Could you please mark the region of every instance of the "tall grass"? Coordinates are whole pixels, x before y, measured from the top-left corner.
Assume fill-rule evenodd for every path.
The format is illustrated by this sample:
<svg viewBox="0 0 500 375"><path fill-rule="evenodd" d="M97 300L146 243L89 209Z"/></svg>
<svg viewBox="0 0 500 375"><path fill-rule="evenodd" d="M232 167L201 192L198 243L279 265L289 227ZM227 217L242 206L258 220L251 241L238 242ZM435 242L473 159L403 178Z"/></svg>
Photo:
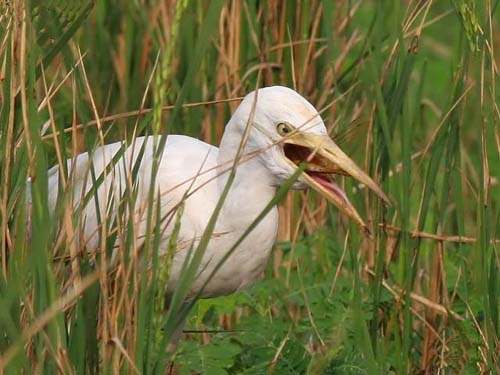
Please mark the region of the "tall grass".
<svg viewBox="0 0 500 375"><path fill-rule="evenodd" d="M0 280L0 373L191 373L325 373L500 373L500 280L498 273L500 262L500 120L498 78L500 10L497 0L355 2L351 1L272 2L232 1L95 2L84 0L68 2L57 1L1 3L0 30L0 176L1 275ZM318 107L336 142L381 184L394 203L387 208L350 180L343 181L351 200L369 222L373 236L370 240L314 192L289 193L280 208L279 240L264 279L246 292L189 305L183 303L196 263L188 264L168 309L164 312L163 289L169 269L169 255L158 256L159 234L166 220L175 224L183 209L162 218L153 188L146 211L149 229L141 248L133 234L137 227L130 215L136 198L141 150L137 149L138 161L129 165L129 177L114 216L100 217L99 252L87 255L75 239L82 225L78 207L71 204L72 177L64 160L113 140L132 139L141 134L187 134L217 145L237 99L255 87L274 84L292 86ZM55 213L48 208L48 168L55 165L60 169L59 195ZM96 190L110 174L119 157L103 172L88 170L95 187L83 200L93 202ZM165 350L181 321L188 319L188 332L173 355ZM203 252L212 229L206 228L205 237L193 251L195 261ZM158 158L163 150L164 136L158 143ZM109 268L113 255L119 260Z"/></svg>

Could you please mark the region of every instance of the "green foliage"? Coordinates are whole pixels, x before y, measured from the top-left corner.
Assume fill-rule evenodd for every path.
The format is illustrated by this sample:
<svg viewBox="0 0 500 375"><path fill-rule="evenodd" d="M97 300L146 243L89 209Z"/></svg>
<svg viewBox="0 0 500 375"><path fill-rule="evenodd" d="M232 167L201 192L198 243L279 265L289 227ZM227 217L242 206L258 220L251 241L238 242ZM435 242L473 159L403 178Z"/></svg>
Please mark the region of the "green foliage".
<svg viewBox="0 0 500 375"><path fill-rule="evenodd" d="M498 39L500 24L499 1L416 2L412 1L339 2L169 1L34 1L0 3L0 211L0 373L167 373L173 358L175 374L320 374L499 373L500 299L500 189ZM169 218L161 218L155 189L149 190L148 229L144 246L138 249L133 238L134 223L129 214L136 199L139 162L134 165L115 217L100 217L99 253L75 252L70 230L82 225L79 205L72 211L60 180L57 209L49 212L47 184L49 166L59 165L62 177L69 178L64 159L117 139L131 139L140 134L183 133L217 144L235 103L185 107L181 105L242 96L257 86L280 84L294 87L318 107L336 142L380 183L393 202L387 208L350 180L343 181L348 197L370 223L373 237L369 239L313 193L294 193L284 203L280 240L262 281L235 295L185 304L185 298L214 228L217 210L196 247L165 313L163 292L170 265L169 257L159 256L159 234L165 220L181 218L182 207ZM184 319L190 332L181 340L176 354L167 353L167 345ZM105 176L88 171L95 187L79 203L93 202ZM120 237L119 268L107 267ZM284 200L287 184L265 210ZM166 138L159 137L153 175ZM108 171L118 162L121 151L110 163ZM169 249L173 251L177 228ZM168 112L161 106L173 104Z"/></svg>
<svg viewBox="0 0 500 375"><path fill-rule="evenodd" d="M181 374L190 374L194 372L213 375L223 375L228 374L229 369L233 366L236 358L241 350L238 345L227 340L217 340L206 346L199 346L192 342L187 342L180 354L180 362L182 363Z"/></svg>
<svg viewBox="0 0 500 375"><path fill-rule="evenodd" d="M478 17L476 13L476 9L475 2L470 0L455 0L454 3L455 6L462 22L463 28L469 42L469 47L473 52L477 52L481 50L480 43L480 38L483 33L481 29L480 23Z"/></svg>

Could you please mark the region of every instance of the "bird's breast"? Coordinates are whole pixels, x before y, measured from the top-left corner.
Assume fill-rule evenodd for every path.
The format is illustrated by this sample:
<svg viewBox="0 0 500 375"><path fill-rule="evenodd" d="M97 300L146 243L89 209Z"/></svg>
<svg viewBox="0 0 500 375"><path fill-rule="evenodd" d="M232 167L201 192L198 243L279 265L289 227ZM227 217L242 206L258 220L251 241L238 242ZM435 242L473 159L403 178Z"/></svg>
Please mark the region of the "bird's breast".
<svg viewBox="0 0 500 375"><path fill-rule="evenodd" d="M191 287L191 295L194 295L207 283L201 297L207 298L230 294L235 292L255 282L264 271L277 235L278 223L278 210L274 207L267 215L245 238L233 251L211 279L210 275L217 265L221 262L251 223L251 221L245 226L239 225L235 227L230 225L217 228L205 252L200 269L200 273ZM175 257L174 262L180 264L183 260L183 256Z"/></svg>

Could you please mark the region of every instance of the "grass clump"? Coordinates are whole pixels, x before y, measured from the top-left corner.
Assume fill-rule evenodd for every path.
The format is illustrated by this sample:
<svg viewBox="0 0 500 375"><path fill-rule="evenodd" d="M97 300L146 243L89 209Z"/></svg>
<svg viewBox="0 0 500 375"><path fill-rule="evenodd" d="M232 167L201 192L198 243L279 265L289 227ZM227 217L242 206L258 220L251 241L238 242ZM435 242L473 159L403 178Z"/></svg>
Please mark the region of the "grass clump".
<svg viewBox="0 0 500 375"><path fill-rule="evenodd" d="M306 2L196 1L126 2L80 0L72 2L50 1L3 2L0 19L0 222L0 373L166 373L173 358L177 373L257 374L462 373L500 373L500 272L500 122L498 77L500 12L497 0L469 1ZM162 290L169 262L157 256L162 219L153 188L147 210L148 228L142 259L133 235L135 222L129 218L138 191L134 182L140 163L130 166L129 182L114 216L100 218L100 253L87 255L75 238L82 225L78 209L64 191L72 183L64 159L118 139L132 140L142 134L187 134L217 145L238 98L254 88L275 84L293 87L318 107L336 142L381 184L394 203L384 208L367 192L347 179L344 183L351 199L372 228L373 240L368 241L333 208L312 192L279 193L281 217L278 242L264 279L250 289L227 297L184 305L184 297L196 270L194 262L178 287L169 312L164 313ZM61 177L56 211L49 210L47 181L50 166L57 166ZM166 354L167 343L184 318L189 328L175 355ZM89 170L96 187L105 177ZM165 136L157 143L157 158L162 154ZM119 255L114 268L107 267L116 250ZM204 242L192 253L201 257Z"/></svg>

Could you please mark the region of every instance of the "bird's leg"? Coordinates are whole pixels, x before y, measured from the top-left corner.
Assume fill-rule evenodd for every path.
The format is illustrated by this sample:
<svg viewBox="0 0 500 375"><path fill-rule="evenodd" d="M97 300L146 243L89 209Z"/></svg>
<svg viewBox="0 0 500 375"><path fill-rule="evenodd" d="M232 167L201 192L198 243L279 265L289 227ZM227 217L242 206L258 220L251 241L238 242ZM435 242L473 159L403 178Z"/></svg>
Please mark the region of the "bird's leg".
<svg viewBox="0 0 500 375"><path fill-rule="evenodd" d="M170 363L169 368L167 374L169 375L173 375L174 373L174 363L173 359Z"/></svg>
<svg viewBox="0 0 500 375"><path fill-rule="evenodd" d="M175 329L173 333L167 346L167 353L172 356L177 350L178 343L181 337L187 316L185 316L182 321L180 321L178 325ZM170 307L170 299L168 294L165 299L165 303L164 307L165 315ZM189 302L184 302L179 310L182 311L188 306Z"/></svg>
<svg viewBox="0 0 500 375"><path fill-rule="evenodd" d="M172 355L176 352L178 344L179 341L183 332L184 324L186 322L182 321L184 322L180 323L173 333L171 338L167 346L167 352L171 355Z"/></svg>

